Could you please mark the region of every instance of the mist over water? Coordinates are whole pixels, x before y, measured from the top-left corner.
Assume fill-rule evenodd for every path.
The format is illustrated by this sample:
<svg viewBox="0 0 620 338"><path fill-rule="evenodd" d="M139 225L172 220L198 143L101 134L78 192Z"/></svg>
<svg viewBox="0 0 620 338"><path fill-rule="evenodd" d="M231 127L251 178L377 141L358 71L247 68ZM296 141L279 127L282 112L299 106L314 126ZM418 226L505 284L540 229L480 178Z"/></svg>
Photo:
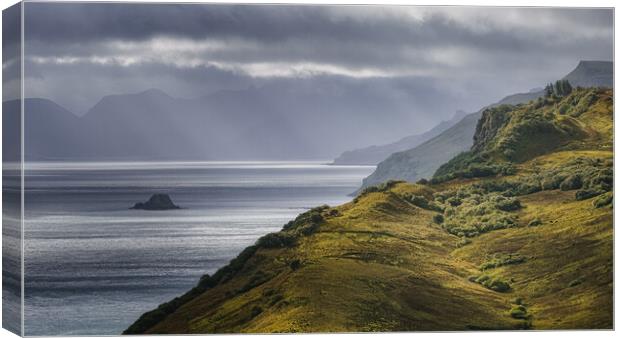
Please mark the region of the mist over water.
<svg viewBox="0 0 620 338"><path fill-rule="evenodd" d="M329 166L316 162L149 162L125 163L28 163L26 168L25 225L25 311L26 335L68 335L119 334L143 313L185 292L196 284L201 275L214 272L262 235L279 230L288 221L309 208L323 204L338 205L351 199L346 196L360 186L362 178L373 172L372 166ZM164 211L128 210L134 203L147 200L154 193L167 193L183 209Z"/></svg>

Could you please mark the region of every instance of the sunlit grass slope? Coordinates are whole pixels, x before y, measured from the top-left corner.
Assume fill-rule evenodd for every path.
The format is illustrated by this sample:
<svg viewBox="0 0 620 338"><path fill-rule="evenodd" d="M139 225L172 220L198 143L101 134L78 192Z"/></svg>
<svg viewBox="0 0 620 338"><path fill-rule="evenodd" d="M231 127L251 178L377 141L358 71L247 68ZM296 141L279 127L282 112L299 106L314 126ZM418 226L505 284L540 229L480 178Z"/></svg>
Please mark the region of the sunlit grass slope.
<svg viewBox="0 0 620 338"><path fill-rule="evenodd" d="M393 182L369 188L349 203L336 207L321 206L301 215L277 233L265 236L213 276L205 276L193 291L141 316L125 333L296 332L450 330L485 329L547 329L612 328L613 257L612 184L613 171L611 90L575 90L569 97L550 99L543 103L505 107L505 118L465 161L443 171L441 179L417 184ZM527 148L528 137L516 137L514 142L528 150L512 159L500 145L512 127L527 135L533 131L518 124L529 124L527 114L564 127L549 133L552 144L541 149ZM584 109L578 102L593 94ZM509 170L478 170L498 166ZM539 129L539 122L530 124ZM545 141L535 137L532 142Z"/></svg>

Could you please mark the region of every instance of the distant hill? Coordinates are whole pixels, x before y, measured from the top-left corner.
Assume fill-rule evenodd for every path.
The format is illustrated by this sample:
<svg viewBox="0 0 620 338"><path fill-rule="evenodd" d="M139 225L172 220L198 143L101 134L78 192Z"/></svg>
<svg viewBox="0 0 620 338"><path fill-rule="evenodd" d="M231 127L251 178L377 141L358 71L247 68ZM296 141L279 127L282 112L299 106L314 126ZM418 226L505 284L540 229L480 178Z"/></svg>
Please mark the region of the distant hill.
<svg viewBox="0 0 620 338"><path fill-rule="evenodd" d="M469 151L450 160L432 181L421 184L393 181L368 188L345 205L316 207L284 225L282 231L265 235L212 275L204 275L193 289L140 316L123 334L287 333L294 332L357 332L491 330L612 329L614 312L613 245L613 90L598 88L581 88L564 97L550 97L519 105L502 105L486 110L475 128L475 144Z"/></svg>
<svg viewBox="0 0 620 338"><path fill-rule="evenodd" d="M613 86L613 63L605 61L581 61L575 69L563 78L564 79L569 81L573 86L592 87L600 86L612 88Z"/></svg>
<svg viewBox="0 0 620 338"><path fill-rule="evenodd" d="M423 133L410 136L401 139L395 142L386 145L374 146L344 152L332 162L335 165L375 165L387 158L391 154L413 148L422 143L438 135L462 119L467 114L463 111L459 110L455 114L453 118L447 121L443 121L431 129Z"/></svg>
<svg viewBox="0 0 620 338"><path fill-rule="evenodd" d="M74 156L75 154L86 150L80 139L86 140L78 117L69 111L50 100L35 98L24 99L24 102L24 125L27 126L24 135L25 149L27 149L27 159L37 158L51 160ZM3 124L7 126L20 126L19 113L21 108L19 100L3 101L3 111L12 113L3 114ZM19 129L6 127L3 131L3 143L8 144L18 144L20 135ZM12 154L8 156L16 161L22 154ZM8 147L14 151L18 148Z"/></svg>
<svg viewBox="0 0 620 338"><path fill-rule="evenodd" d="M363 181L362 188L378 184L392 179L414 182L422 178L430 178L441 165L460 153L469 150L473 143L473 137L477 123L485 109L504 104L513 104L524 103L542 96L543 91L522 93L508 96L497 102L467 116L450 128L433 138L409 150L393 154L378 164L377 169ZM563 78L568 80L575 87L579 86L586 87L598 86L609 87L613 85L613 63L601 61L581 61L576 68Z"/></svg>
<svg viewBox="0 0 620 338"><path fill-rule="evenodd" d="M423 88L402 95L385 80L377 79L354 81L338 78L321 78L308 82L301 80L282 81L236 90L222 90L200 97L190 99L173 97L156 88L136 93L105 96L83 115L77 117L50 100L38 99L27 99L25 128L29 140L24 153L28 160L175 160L326 159L333 158L344 150L357 148L362 144L383 144L410 134L410 125L416 121L416 113L436 109L444 110L453 105L428 98L441 95L436 88Z"/></svg>

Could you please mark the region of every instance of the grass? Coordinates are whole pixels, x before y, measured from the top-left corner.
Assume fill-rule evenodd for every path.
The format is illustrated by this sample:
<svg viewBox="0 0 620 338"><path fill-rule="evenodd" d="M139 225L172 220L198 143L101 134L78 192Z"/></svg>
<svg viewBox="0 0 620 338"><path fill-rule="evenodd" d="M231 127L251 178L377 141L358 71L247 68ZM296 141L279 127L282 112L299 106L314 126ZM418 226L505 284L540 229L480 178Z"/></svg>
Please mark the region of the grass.
<svg viewBox="0 0 620 338"><path fill-rule="evenodd" d="M235 276L198 296L146 331L152 333L263 332L315 332L433 330L459 330L475 328L534 329L563 328L611 328L612 255L612 227L610 208L594 208L590 200L576 201L572 191L542 191L520 197L521 208L510 212L518 218L517 226L493 231L467 239L467 245L432 220L438 213L412 204L409 196L441 196L428 186L397 183L387 191L367 193L354 202L336 208L338 216L330 216L327 208L320 228L310 236L302 236L294 247L260 247ZM529 300L525 313L515 311L514 294ZM258 271L269 274L270 279L252 285ZM467 278L481 268L485 277L472 283ZM545 226L520 227L536 219ZM584 278L581 284L568 286L578 278Z"/></svg>

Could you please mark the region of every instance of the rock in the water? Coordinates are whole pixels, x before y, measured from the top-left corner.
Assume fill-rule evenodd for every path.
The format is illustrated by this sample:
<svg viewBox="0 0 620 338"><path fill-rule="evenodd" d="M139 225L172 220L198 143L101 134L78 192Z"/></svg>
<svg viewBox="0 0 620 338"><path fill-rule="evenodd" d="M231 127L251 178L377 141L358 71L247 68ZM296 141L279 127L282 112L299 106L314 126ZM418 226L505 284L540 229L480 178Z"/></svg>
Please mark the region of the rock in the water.
<svg viewBox="0 0 620 338"><path fill-rule="evenodd" d="M136 203L131 209L152 210L161 210L180 209L180 207L174 204L171 199L169 195L165 194L153 194L148 201L143 203L141 202Z"/></svg>

